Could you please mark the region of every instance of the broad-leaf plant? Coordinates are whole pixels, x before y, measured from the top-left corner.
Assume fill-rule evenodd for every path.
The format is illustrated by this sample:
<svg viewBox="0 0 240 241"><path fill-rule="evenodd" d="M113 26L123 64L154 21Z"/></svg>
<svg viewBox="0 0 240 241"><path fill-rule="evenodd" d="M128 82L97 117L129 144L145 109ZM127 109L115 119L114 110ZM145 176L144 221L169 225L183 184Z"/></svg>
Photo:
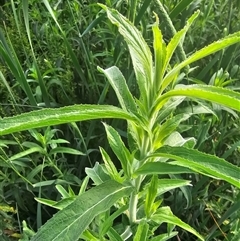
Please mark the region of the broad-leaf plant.
<svg viewBox="0 0 240 241"><path fill-rule="evenodd" d="M186 101L195 101L193 107L198 106L199 100L208 101L240 112L240 94L229 89L201 84L180 84L179 77L181 71L185 71L190 64L202 58L240 41L240 32L232 34L203 48L190 55L180 63L171 66L170 62L178 45L182 44L187 31L199 13L198 11L191 16L182 30L178 31L172 39L166 44L160 31L158 17L152 27L154 40L153 45L154 59L150 49L138 29L127 19L115 10L100 5L107 13L108 18L117 27L127 44L131 57L139 92L139 97L132 96L124 76L116 66L105 69L98 67L99 71L105 75L115 92L119 102L120 107L108 105L78 105L34 111L11 117L0 119L0 135L4 135L31 129L66 123L98 119L116 118L126 120L127 124L127 144L116 129L103 122L110 147L121 165L120 171L115 165L109 154L103 148L99 147L102 157L102 164L96 163L93 168L86 168L87 176L78 195L71 195L62 187L57 187L63 198L59 201L46 200L40 198L36 200L60 210L29 239L33 241L43 241L105 240L120 241L124 240L143 241L169 240L178 234L177 230L181 228L196 236L200 241L205 238L186 223L173 214L169 206L165 206L163 194L177 188L185 190L191 185L191 181L185 179L196 173L225 181L239 188L240 184L240 168L220 158L194 150L195 138L184 138L178 128L181 123L191 117L192 113L181 113L175 110ZM89 189L85 187L89 178L95 186Z"/></svg>

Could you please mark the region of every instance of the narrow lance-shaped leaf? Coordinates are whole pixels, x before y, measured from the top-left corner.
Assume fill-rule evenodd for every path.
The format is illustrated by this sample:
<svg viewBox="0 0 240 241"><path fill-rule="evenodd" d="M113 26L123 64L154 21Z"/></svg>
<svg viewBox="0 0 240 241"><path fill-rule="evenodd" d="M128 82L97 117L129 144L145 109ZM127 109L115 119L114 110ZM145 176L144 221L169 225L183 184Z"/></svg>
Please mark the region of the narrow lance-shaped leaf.
<svg viewBox="0 0 240 241"><path fill-rule="evenodd" d="M148 98L147 93L150 89L153 83L152 58L151 52L148 46L139 30L127 19L117 11L106 7L105 5L99 4L101 7L107 11L107 15L112 23L118 26L119 31L124 38L128 45L132 60L139 89L140 89L141 98L146 106L148 102Z"/></svg>
<svg viewBox="0 0 240 241"><path fill-rule="evenodd" d="M104 124L107 135L108 140L109 144L115 155L116 155L120 162L124 171L124 174L128 177L130 177L131 173L131 167L133 158L131 154L127 148L126 147L120 136L116 130L110 126L106 124Z"/></svg>
<svg viewBox="0 0 240 241"><path fill-rule="evenodd" d="M146 220L142 220L138 226L138 228L133 240L134 241L147 241L148 239L148 235L149 225Z"/></svg>
<svg viewBox="0 0 240 241"><path fill-rule="evenodd" d="M0 119L0 135L3 135L26 130L48 126L80 121L96 119L109 118L114 118L130 120L136 120L135 116L119 108L113 106L107 105L74 105L65 107L53 109L45 109L34 111L11 117Z"/></svg>
<svg viewBox="0 0 240 241"><path fill-rule="evenodd" d="M113 67L104 70L99 67L98 66L98 70L102 72L106 76L115 92L117 96L119 102L121 106L124 110L129 111L133 113L137 113L137 109L136 104L132 95L127 85L126 81L124 77L120 71L117 67L113 66Z"/></svg>
<svg viewBox="0 0 240 241"><path fill-rule="evenodd" d="M158 26L159 24L159 20L157 15L155 13L156 21L152 28L154 40L153 44L154 48L155 70L154 68L154 87L156 92L158 92L161 86L161 84L165 69L164 68L166 57L166 45L163 39L163 37L161 31Z"/></svg>
<svg viewBox="0 0 240 241"><path fill-rule="evenodd" d="M111 177L112 179L118 181L116 182L122 183L123 179L118 172L115 166L110 157L104 149L100 147L100 151L102 156L102 158L105 164L106 170L107 168L108 173Z"/></svg>
<svg viewBox="0 0 240 241"><path fill-rule="evenodd" d="M172 69L165 77L164 80L165 83L168 83L181 69L190 64L209 55L214 53L229 46L240 42L240 31L239 31L226 37L211 44L199 50L190 56L185 60Z"/></svg>
<svg viewBox="0 0 240 241"><path fill-rule="evenodd" d="M173 133L179 125L182 122L188 119L191 115L189 114L181 114L174 116L175 117L169 119L162 125L157 126L154 131L155 137L156 135L156 141L155 139L156 144L154 143L156 145L161 145L161 143L162 141Z"/></svg>
<svg viewBox="0 0 240 241"><path fill-rule="evenodd" d="M203 153L193 149L189 149L185 147L176 147L164 146L159 148L156 152L150 155L149 158L154 157L164 157L175 160L175 161L170 162L180 166L187 167L186 166L196 172L204 174L204 175L224 180L237 187L240 188L240 168L222 159L215 156Z"/></svg>
<svg viewBox="0 0 240 241"><path fill-rule="evenodd" d="M186 34L188 30L192 24L199 14L199 11L196 11L187 21L187 22L183 29L177 32L170 41L166 49L166 60L163 67L163 74L164 74L168 66L174 52L181 41L183 41ZM165 89L170 83L174 78L174 75L172 75L172 78L164 79L161 86L161 94Z"/></svg>
<svg viewBox="0 0 240 241"><path fill-rule="evenodd" d="M145 201L144 210L145 208L146 217L149 218L151 217L154 202L157 195L158 178L157 175L153 175L152 179L151 180L150 185L148 187L146 196Z"/></svg>
<svg viewBox="0 0 240 241"><path fill-rule="evenodd" d="M204 85L180 85L174 89L169 91L165 94L161 96L156 100L156 104L153 108L153 112L151 113L154 113L159 110L163 106L167 99L177 96L185 96L195 98L203 99L208 101L217 103L233 109L239 111L240 111L240 93L224 88L212 86Z"/></svg>
<svg viewBox="0 0 240 241"><path fill-rule="evenodd" d="M144 175L163 174L174 174L189 173L193 173L193 171L191 169L177 165L169 163L161 162L148 162L146 163L134 172L134 177L138 175Z"/></svg>
<svg viewBox="0 0 240 241"><path fill-rule="evenodd" d="M103 171L103 166L101 165L97 162L96 162L93 168L85 168L85 171L88 176L92 179L95 185L99 185L110 179L110 176L106 174L104 170Z"/></svg>
<svg viewBox="0 0 240 241"><path fill-rule="evenodd" d="M195 0L181 0L174 8L170 13L169 16L172 20L182 12L184 11L184 9L191 5L191 3Z"/></svg>
<svg viewBox="0 0 240 241"><path fill-rule="evenodd" d="M193 234L199 238L200 240L204 241L204 238L195 230L187 224L185 223L180 219L173 214L169 207L163 207L159 209L158 209L156 214L152 216L152 220L160 224L164 222L171 224L177 225L178 226Z"/></svg>
<svg viewBox="0 0 240 241"><path fill-rule="evenodd" d="M93 188L77 197L75 201L62 210L57 213L56 215L40 228L36 235L30 241L41 241L45 240L58 241L77 241L82 233L88 226L97 215L105 211L110 207L119 199L125 196L125 195L129 195L131 191L131 187L124 186L114 181L110 180L98 186Z"/></svg>
<svg viewBox="0 0 240 241"><path fill-rule="evenodd" d="M180 187L187 186L191 186L190 181L181 179L160 179L158 180L157 195L161 195L169 191Z"/></svg>

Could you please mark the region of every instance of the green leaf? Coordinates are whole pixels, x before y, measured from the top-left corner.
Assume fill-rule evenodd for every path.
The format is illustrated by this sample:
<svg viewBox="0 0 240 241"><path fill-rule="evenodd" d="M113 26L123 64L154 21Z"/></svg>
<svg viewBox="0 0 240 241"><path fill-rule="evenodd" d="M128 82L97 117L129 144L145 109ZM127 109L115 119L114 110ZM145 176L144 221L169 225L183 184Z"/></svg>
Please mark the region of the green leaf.
<svg viewBox="0 0 240 241"><path fill-rule="evenodd" d="M162 207L157 210L156 214L153 215L152 218L153 221L159 223L159 224L164 223L168 223L173 224L180 227L185 230L193 234L201 240L204 241L204 238L195 230L187 224L185 223L180 219L174 215L171 211L169 207Z"/></svg>
<svg viewBox="0 0 240 241"><path fill-rule="evenodd" d="M156 152L150 155L149 158L154 157L167 157L176 161L169 162L178 166L187 167L198 173L201 173L207 176L213 177L215 178L224 180L234 185L240 189L240 168L231 164L223 159L219 158L215 156L203 153L196 150L190 149L183 147L176 147L164 146L159 148Z"/></svg>
<svg viewBox="0 0 240 241"><path fill-rule="evenodd" d="M43 181L33 184L33 187L37 188L36 187L50 186L54 184L71 184L71 183L62 179L54 179L56 180L51 180Z"/></svg>
<svg viewBox="0 0 240 241"><path fill-rule="evenodd" d="M187 147L192 148L194 147L196 143L196 139L192 137L190 138L183 138L179 132L174 132L164 141L164 145L175 146L183 146Z"/></svg>
<svg viewBox="0 0 240 241"><path fill-rule="evenodd" d="M164 67L166 58L166 45L164 42L163 38L162 33L158 26L159 24L159 20L157 15L155 13L156 21L152 28L154 40L153 44L154 48L154 53L155 63L154 74L155 92L156 92L160 89L163 76L165 71Z"/></svg>
<svg viewBox="0 0 240 241"><path fill-rule="evenodd" d="M122 183L123 179L119 174L114 164L111 159L107 153L104 149L100 147L100 151L107 170L109 175L110 175L112 179L118 182Z"/></svg>
<svg viewBox="0 0 240 241"><path fill-rule="evenodd" d="M122 239L120 235L116 232L116 230L111 227L108 232L107 234L111 241L124 241L124 239Z"/></svg>
<svg viewBox="0 0 240 241"><path fill-rule="evenodd" d="M85 168L85 171L88 176L92 179L95 185L99 185L110 179L110 176L106 174L104 170L103 171L103 166L101 165L97 162L96 162L93 168Z"/></svg>
<svg viewBox="0 0 240 241"><path fill-rule="evenodd" d="M147 220L142 220L138 226L137 231L134 237L133 241L147 241L148 236L149 224L145 221Z"/></svg>
<svg viewBox="0 0 240 241"><path fill-rule="evenodd" d="M117 25L119 31L123 36L128 45L131 56L138 85L140 92L140 99L143 99L144 106L148 106L148 98L147 94L151 87L153 83L153 72L152 67L153 65L151 52L141 33L131 22L118 12L103 5L99 4L107 13L108 17L113 24Z"/></svg>
<svg viewBox="0 0 240 241"><path fill-rule="evenodd" d="M56 209L61 210L63 209L75 201L76 197L67 197L69 198L65 198L57 202L58 201L54 201L42 198L35 198L36 202L37 200L38 202Z"/></svg>
<svg viewBox="0 0 240 241"><path fill-rule="evenodd" d="M192 173L194 172L190 169L186 167L183 167L179 165L169 163L161 162L149 162L151 163L146 163L134 172L134 176L141 175L146 175L161 174L165 175L166 174L175 174L188 173Z"/></svg>
<svg viewBox="0 0 240 241"><path fill-rule="evenodd" d="M67 123L87 120L107 118L114 118L130 120L136 120L136 117L129 113L119 108L113 106L103 105L74 105L65 107L53 109L46 109L34 111L11 117L0 119L0 135L4 135L16 132L53 125L55 125Z"/></svg>
<svg viewBox="0 0 240 241"><path fill-rule="evenodd" d="M111 148L121 163L124 173L127 177L130 177L131 175L131 170L132 166L131 166L133 159L133 157L129 151L126 147L120 136L116 130L110 126L106 124L104 124L107 135L108 141Z"/></svg>
<svg viewBox="0 0 240 241"><path fill-rule="evenodd" d="M179 187L185 186L189 186L191 182L191 181L180 179L159 179L157 185L157 194L160 195L161 195L173 189L175 189Z"/></svg>
<svg viewBox="0 0 240 241"><path fill-rule="evenodd" d="M89 176L86 176L83 180L80 188L79 191L78 195L79 195L85 192L88 186L89 178Z"/></svg>
<svg viewBox="0 0 240 241"><path fill-rule="evenodd" d="M14 155L9 158L9 161L13 161L26 156L33 153L44 153L44 149L39 146L40 147L33 147L26 150L18 153Z"/></svg>
<svg viewBox="0 0 240 241"><path fill-rule="evenodd" d="M164 124L160 125L157 126L154 131L154 135L156 136L156 141L155 139L156 145L161 145L161 142L176 130L176 129L182 121L184 121L188 119L191 115L187 114L180 114L168 119Z"/></svg>
<svg viewBox="0 0 240 241"><path fill-rule="evenodd" d="M125 196L130 194L131 188L127 186L124 186L114 181L110 180L98 186L93 188L77 197L75 201L69 205L64 209L58 212L56 215L40 228L36 235L34 235L31 241L40 241L44 240L59 241L77 241L82 232L83 232L97 215L107 210L119 199Z"/></svg>
<svg viewBox="0 0 240 241"><path fill-rule="evenodd" d="M175 97L168 99L166 103L165 103L161 109L162 110L158 113L157 122L160 123L170 115L176 108L176 107L182 103L186 97L182 97L181 95L181 97L177 96L178 97ZM186 111L185 113L187 113Z"/></svg>
<svg viewBox="0 0 240 241"><path fill-rule="evenodd" d="M101 225L100 230L99 232L100 236L104 236L109 230L113 225L114 220L119 216L123 214L123 212L124 212L128 209L128 205L124 205L126 206L123 206L119 208L105 220L103 224Z"/></svg>
<svg viewBox="0 0 240 241"><path fill-rule="evenodd" d="M153 175L153 176L149 185L148 186L145 200L144 207L147 219L149 219L151 217L153 204L157 195L158 179L157 175Z"/></svg>
<svg viewBox="0 0 240 241"><path fill-rule="evenodd" d="M76 200L76 197L67 197L69 198L64 198L61 200L55 203L52 207L57 209L61 210L65 208Z"/></svg>
<svg viewBox="0 0 240 241"><path fill-rule="evenodd" d="M196 52L183 61L172 69L164 78L163 82L165 83L169 83L173 78L181 69L190 64L209 55L214 53L236 43L240 42L240 31L233 34L229 35L222 39L212 43L209 45Z"/></svg>
<svg viewBox="0 0 240 241"><path fill-rule="evenodd" d="M144 14L147 10L150 4L151 4L151 0L145 0L143 3L143 1L141 2L142 4L141 8L138 10L136 18L134 22L136 27L144 16Z"/></svg>
<svg viewBox="0 0 240 241"><path fill-rule="evenodd" d="M203 99L212 102L226 106L235 110L240 111L240 93L224 88L212 86L204 85L178 85L175 89L171 90L159 97L156 101L156 106L155 104L153 113L157 110L161 109L166 100L172 97L179 96L186 96L194 99L195 98Z"/></svg>
<svg viewBox="0 0 240 241"><path fill-rule="evenodd" d="M99 241L99 238L94 236L95 233L93 231L89 230L85 230L81 235L79 240L92 241Z"/></svg>
<svg viewBox="0 0 240 241"><path fill-rule="evenodd" d="M128 111L132 113L136 113L138 112L137 109L136 104L132 95L127 85L126 81L124 77L120 71L117 67L114 66L105 70L98 67L98 70L105 74L116 94L119 102L124 111Z"/></svg>
<svg viewBox="0 0 240 241"><path fill-rule="evenodd" d="M172 20L176 17L182 12L183 12L184 9L191 5L191 3L195 0L182 0L179 2L178 3L170 13L169 16Z"/></svg>
<svg viewBox="0 0 240 241"><path fill-rule="evenodd" d="M196 11L188 20L186 24L183 29L177 32L170 41L166 49L166 60L163 66L163 74L164 74L168 66L174 52L181 41L183 41L186 33L192 24L195 19L196 19L200 12L201 11ZM164 78L161 85L161 93L162 93L174 78L174 75L171 75L172 78ZM177 73L176 71L175 73Z"/></svg>
<svg viewBox="0 0 240 241"><path fill-rule="evenodd" d="M57 186L56 184L56 188L59 193L60 193L63 198L67 198L71 196L69 194L62 185L58 184Z"/></svg>
<svg viewBox="0 0 240 241"><path fill-rule="evenodd" d="M176 232L171 232L169 235L168 233L159 235L154 237L155 238L150 239L150 241L163 241L172 240L170 239L174 237L179 233L175 231Z"/></svg>
<svg viewBox="0 0 240 241"><path fill-rule="evenodd" d="M64 147L57 147L53 149L49 152L49 155L57 154L60 153L60 154L62 153L76 155L87 155L82 152L72 148Z"/></svg>

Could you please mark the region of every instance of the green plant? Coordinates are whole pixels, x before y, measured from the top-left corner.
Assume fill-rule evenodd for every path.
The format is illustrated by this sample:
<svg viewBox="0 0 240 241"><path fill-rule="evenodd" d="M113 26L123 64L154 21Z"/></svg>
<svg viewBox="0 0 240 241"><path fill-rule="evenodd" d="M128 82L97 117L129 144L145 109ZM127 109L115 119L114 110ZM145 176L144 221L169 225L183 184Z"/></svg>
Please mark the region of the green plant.
<svg viewBox="0 0 240 241"><path fill-rule="evenodd" d="M175 34L167 46L164 42L161 32L158 27L158 19L152 27L154 39L154 63L152 59L152 54L141 34L133 24L116 11L101 5L107 11L108 17L112 22L117 25L129 48L140 94L140 98L134 98L130 92L125 79L117 67L105 69L98 68L108 79L117 96L121 108L108 105L78 105L54 109L48 109L36 111L0 120L0 134L2 135L29 129L78 121L98 119L117 118L126 120L128 125L127 132L127 146L119 134L113 127L104 123L109 145L121 164L122 169L118 171L107 152L100 147L104 165L96 163L94 167L86 169L86 173L92 180L96 186L77 196L44 225L38 231L31 240L86 240L167 240L177 235L177 226L204 240L200 234L173 214L169 207L165 203L163 194L180 187L186 194L191 182L184 179L184 174L198 173L213 178L221 179L239 188L240 184L239 175L240 168L229 163L220 158L194 150L195 140L191 138L183 138L177 128L182 122L190 118L191 114L175 114L175 110L183 101L201 99L222 105L240 112L240 94L231 90L213 86L201 85L189 85L179 84L177 78L183 68L204 57L240 41L240 32L230 35L194 53L178 64L174 66L169 65L170 60L178 44L182 42L187 31L199 12L195 12L184 28ZM57 203L53 201L52 206Z"/></svg>

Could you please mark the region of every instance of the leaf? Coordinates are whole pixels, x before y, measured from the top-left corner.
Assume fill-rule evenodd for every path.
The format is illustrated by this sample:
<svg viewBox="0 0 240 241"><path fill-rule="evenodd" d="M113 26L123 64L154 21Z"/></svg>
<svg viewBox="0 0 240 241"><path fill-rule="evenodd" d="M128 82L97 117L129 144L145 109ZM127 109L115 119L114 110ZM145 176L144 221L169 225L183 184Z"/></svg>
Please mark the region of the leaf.
<svg viewBox="0 0 240 241"><path fill-rule="evenodd" d="M148 186L145 200L144 207L147 219L149 219L150 218L152 213L153 207L154 202L157 195L158 179L157 175L153 175L153 176L149 185Z"/></svg>
<svg viewBox="0 0 240 241"><path fill-rule="evenodd" d="M95 185L99 185L110 179L110 176L105 173L103 169L103 166L101 165L97 162L96 162L93 168L85 168L85 171L88 176L92 179Z"/></svg>
<svg viewBox="0 0 240 241"><path fill-rule="evenodd" d="M138 226L137 231L134 237L133 241L147 241L148 236L149 224L145 221L147 220L142 220Z"/></svg>
<svg viewBox="0 0 240 241"><path fill-rule="evenodd" d="M110 216L106 219L104 221L100 227L100 231L99 232L100 236L104 236L109 230L113 225L114 220L119 216L123 214L123 212L124 212L128 209L128 205L124 205L126 206L123 206L119 208Z"/></svg>
<svg viewBox="0 0 240 241"><path fill-rule="evenodd" d="M81 235L79 240L92 241L99 241L99 238L94 236L95 235L97 236L94 232L89 230L85 230Z"/></svg>
<svg viewBox="0 0 240 241"><path fill-rule="evenodd" d="M120 235L116 232L116 230L111 227L108 232L107 234L109 237L111 241L124 241L124 239L122 239Z"/></svg>
<svg viewBox="0 0 240 241"><path fill-rule="evenodd" d="M110 146L114 153L117 157L120 162L121 162L122 168L124 170L124 174L128 177L132 176L131 175L131 170L132 166L131 166L133 159L133 157L129 151L126 147L120 136L116 130L110 126L106 124L104 124L107 135L108 141Z"/></svg>
<svg viewBox="0 0 240 241"><path fill-rule="evenodd" d="M49 152L49 156L50 155L61 153L62 155L62 153L76 155L87 155L82 152L72 148L64 147L57 147L53 149Z"/></svg>
<svg viewBox="0 0 240 241"><path fill-rule="evenodd" d="M77 241L82 232L83 232L97 215L109 209L116 201L124 196L129 195L131 191L131 188L127 186L124 186L114 181L110 180L98 186L93 188L77 197L75 201L59 212L45 224L41 227L37 233L33 237L30 241L40 241L44 240L59 241Z"/></svg>
<svg viewBox="0 0 240 241"><path fill-rule="evenodd" d="M233 34L229 35L222 39L212 43L209 45L199 50L193 54L176 66L170 71L168 73L165 77L164 80L165 83L169 83L173 77L174 76L183 68L188 65L194 62L207 56L225 48L229 46L237 43L240 42L240 31Z"/></svg>
<svg viewBox="0 0 240 241"><path fill-rule="evenodd" d="M70 198L65 198L55 203L52 207L57 209L61 210L65 208L76 200L76 197L68 197Z"/></svg>
<svg viewBox="0 0 240 241"><path fill-rule="evenodd" d="M140 175L144 175L163 174L175 174L188 173L192 173L194 172L190 169L186 167L183 167L179 165L169 163L161 162L148 162L150 163L146 163L134 172L134 176ZM155 153L154 155L156 156Z"/></svg>
<svg viewBox="0 0 240 241"><path fill-rule="evenodd" d="M18 153L14 155L9 158L9 161L13 161L26 156L33 153L42 153L40 154L44 153L44 149L39 146L40 147L33 147L26 150Z"/></svg>
<svg viewBox="0 0 240 241"><path fill-rule="evenodd" d="M191 183L191 181L180 179L159 179L158 182L157 186L158 186L157 190L157 194L160 195L161 195L173 189L175 189L179 187L185 186L189 186L190 185L191 187L190 181Z"/></svg>
<svg viewBox="0 0 240 241"><path fill-rule="evenodd" d="M170 163L178 165L186 168L187 167L198 173L204 174L204 175L224 180L239 188L240 188L240 168L229 163L223 159L219 158L215 156L203 153L196 150L185 148L187 147L176 147L164 146L160 148L154 153L150 155L149 154L149 158L154 157L166 157L175 160L170 162Z"/></svg>
<svg viewBox="0 0 240 241"><path fill-rule="evenodd" d="M104 149L100 147L100 151L107 170L109 175L110 175L112 179L118 182L122 183L123 179L119 174L114 164L111 159L107 153Z"/></svg>
<svg viewBox="0 0 240 241"><path fill-rule="evenodd" d="M183 29L182 29L176 33L175 34L167 46L166 51L166 59L163 66L163 74L164 74L168 66L173 54L180 42L183 42L185 35L192 24L197 17L199 15L200 11L196 11L187 21L187 22ZM162 93L174 78L174 75L171 75L171 78L164 78L161 85L161 93ZM177 73L176 71L175 74Z"/></svg>
<svg viewBox="0 0 240 241"><path fill-rule="evenodd" d="M169 235L168 233L159 235L154 237L155 238L150 239L150 241L165 241L169 240L174 237L179 233L175 231L176 232L171 232Z"/></svg>
<svg viewBox="0 0 240 241"><path fill-rule="evenodd" d="M25 113L11 117L7 117L0 120L0 135L4 135L16 132L53 125L55 125L67 123L87 120L107 118L114 118L130 120L136 120L136 117L129 113L119 108L113 106L103 105L90 105L76 105L59 108L51 109L44 109L36 111Z"/></svg>
<svg viewBox="0 0 240 241"><path fill-rule="evenodd" d="M182 0L179 2L178 3L170 13L169 16L172 20L177 16L184 11L184 9L191 5L191 3L195 0Z"/></svg>
<svg viewBox="0 0 240 241"><path fill-rule="evenodd" d="M176 225L189 232L193 234L201 240L204 241L204 238L195 230L187 224L185 223L180 219L174 215L171 211L169 207L162 207L157 210L156 214L153 215L152 218L153 221L159 223L159 224L164 223L168 223Z"/></svg>
<svg viewBox="0 0 240 241"><path fill-rule="evenodd" d="M173 117L168 119L164 124L160 125L159 125L155 128L154 133L156 137L156 141L155 139L156 145L160 145L162 141L166 138L170 136L171 132L172 134L183 120L184 121L188 119L191 115L189 114L178 114L180 115L176 115Z"/></svg>
<svg viewBox="0 0 240 241"><path fill-rule="evenodd" d="M144 106L148 106L147 103L148 98L147 94L150 89L153 83L153 72L152 67L153 65L151 52L141 33L131 22L118 12L115 10L108 8L104 4L99 4L107 13L107 15L111 22L117 26L121 35L123 36L128 45L131 56L138 85L140 92L140 99L143 99Z"/></svg>
<svg viewBox="0 0 240 241"><path fill-rule="evenodd" d="M160 89L163 75L164 75L165 70L164 68L166 57L166 45L164 42L163 38L162 33L158 26L159 24L159 20L157 15L155 13L156 20L155 24L153 24L152 28L154 40L153 42L154 50L155 66L154 70L154 74L155 92L156 92Z"/></svg>
<svg viewBox="0 0 240 241"><path fill-rule="evenodd" d="M117 67L113 66L113 67L106 69L105 70L98 67L98 70L105 74L109 81L117 96L119 102L124 111L128 111L132 113L136 113L138 112L137 109L136 104L132 95L127 85L126 81L124 77L120 71Z"/></svg>
<svg viewBox="0 0 240 241"><path fill-rule="evenodd" d="M56 188L59 193L60 193L63 198L67 198L71 196L69 194L62 185L58 184L57 186L56 184Z"/></svg>
<svg viewBox="0 0 240 241"><path fill-rule="evenodd" d="M169 137L165 139L164 144L164 145L173 146L183 146L187 147L192 148L194 147L196 143L196 139L192 137L190 138L183 138L179 132L173 132Z"/></svg>
<svg viewBox="0 0 240 241"><path fill-rule="evenodd" d="M35 198L36 202L37 200L38 202L56 209L61 210L68 206L69 204L73 203L73 201L77 198L73 197L67 197L69 198L65 198L57 202L58 201L54 201L42 198Z"/></svg>
<svg viewBox="0 0 240 241"><path fill-rule="evenodd" d="M219 87L204 85L179 85L174 89L169 91L161 96L156 100L156 104L153 109L154 109L153 113L157 110L161 109L161 108L166 100L172 97L179 96L186 96L194 99L197 98L202 99L219 104L220 104L238 111L240 111L240 93L227 89Z"/></svg>
<svg viewBox="0 0 240 241"><path fill-rule="evenodd" d="M169 98L166 103L165 103L161 109L161 110L158 115L157 120L157 122L161 123L164 119L168 117L176 108L179 105L183 102L186 97L182 97L181 95L181 97L177 96L178 97ZM185 113L187 113L186 111Z"/></svg>
<svg viewBox="0 0 240 241"><path fill-rule="evenodd" d="M35 188L37 187L50 186L54 184L71 184L71 183L65 180L61 179L54 179L56 180L51 180L43 181L33 184L34 189Z"/></svg>

